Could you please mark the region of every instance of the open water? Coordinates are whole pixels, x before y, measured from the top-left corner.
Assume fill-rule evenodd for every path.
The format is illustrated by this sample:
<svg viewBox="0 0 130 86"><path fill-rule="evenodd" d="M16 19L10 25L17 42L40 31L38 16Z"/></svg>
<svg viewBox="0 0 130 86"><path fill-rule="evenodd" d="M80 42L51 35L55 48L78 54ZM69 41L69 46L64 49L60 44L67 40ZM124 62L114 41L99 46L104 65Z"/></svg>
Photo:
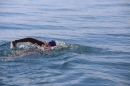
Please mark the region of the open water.
<svg viewBox="0 0 130 86"><path fill-rule="evenodd" d="M130 0L1 0L0 3L0 86L130 86ZM16 39L23 38L26 37L32 37L44 41L55 40L60 44L54 50L48 51L43 51L39 50L29 43L25 43L19 44L17 49L10 49L10 42Z"/></svg>

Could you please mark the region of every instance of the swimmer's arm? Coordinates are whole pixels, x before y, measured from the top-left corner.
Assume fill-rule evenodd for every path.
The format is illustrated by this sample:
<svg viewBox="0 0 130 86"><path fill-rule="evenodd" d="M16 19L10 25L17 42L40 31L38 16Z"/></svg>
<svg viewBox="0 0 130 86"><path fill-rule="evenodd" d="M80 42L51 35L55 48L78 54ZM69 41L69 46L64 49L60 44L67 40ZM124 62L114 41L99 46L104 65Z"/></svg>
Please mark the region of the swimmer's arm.
<svg viewBox="0 0 130 86"><path fill-rule="evenodd" d="M16 43L21 42L30 42L34 44L36 43L37 44L40 46L44 45L45 43L36 39L32 38L23 38L21 39L12 41L13 46L15 47L16 45Z"/></svg>

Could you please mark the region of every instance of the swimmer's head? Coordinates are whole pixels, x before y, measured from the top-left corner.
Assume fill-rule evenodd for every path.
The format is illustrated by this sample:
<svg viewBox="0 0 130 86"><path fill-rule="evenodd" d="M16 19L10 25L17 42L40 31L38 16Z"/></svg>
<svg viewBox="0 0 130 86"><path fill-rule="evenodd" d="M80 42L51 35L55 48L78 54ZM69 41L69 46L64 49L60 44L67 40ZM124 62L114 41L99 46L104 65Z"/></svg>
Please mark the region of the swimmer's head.
<svg viewBox="0 0 130 86"><path fill-rule="evenodd" d="M56 42L52 40L53 41L48 42L48 43L51 47L56 46Z"/></svg>

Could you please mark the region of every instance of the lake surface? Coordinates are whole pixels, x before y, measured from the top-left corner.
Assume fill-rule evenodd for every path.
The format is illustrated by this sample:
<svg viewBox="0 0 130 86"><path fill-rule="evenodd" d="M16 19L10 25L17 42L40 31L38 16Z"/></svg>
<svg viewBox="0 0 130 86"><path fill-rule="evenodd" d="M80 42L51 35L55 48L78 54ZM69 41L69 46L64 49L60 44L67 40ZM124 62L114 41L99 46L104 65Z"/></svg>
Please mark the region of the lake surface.
<svg viewBox="0 0 130 86"><path fill-rule="evenodd" d="M128 0L73 0L25 0L2 0L0 3L0 86L130 86L130 1ZM43 41L56 40L60 45L50 51L42 51L38 49L29 43L22 43L17 45L17 49L10 49L10 41L25 37L32 37ZM24 46L22 48L19 46Z"/></svg>

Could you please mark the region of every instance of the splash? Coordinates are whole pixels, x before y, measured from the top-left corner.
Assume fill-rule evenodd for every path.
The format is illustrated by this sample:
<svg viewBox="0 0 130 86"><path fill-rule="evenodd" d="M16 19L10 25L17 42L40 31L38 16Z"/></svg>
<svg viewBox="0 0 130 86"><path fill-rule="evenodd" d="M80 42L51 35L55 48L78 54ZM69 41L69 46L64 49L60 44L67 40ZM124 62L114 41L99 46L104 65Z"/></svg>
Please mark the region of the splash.
<svg viewBox="0 0 130 86"><path fill-rule="evenodd" d="M52 47L52 50L50 51L43 51L38 49L37 46L37 45L27 42L25 43L26 42L19 43L16 45L16 49L10 49L9 46L10 48L10 43L8 42L4 42L0 43L0 48L1 46L0 53L0 58L1 60L5 60L8 61L13 60L17 58L24 57L32 55L38 56L39 55L45 57L54 57L62 55L68 53L86 54L97 54L102 53L103 49L92 47L88 46L84 46L76 44L71 44L59 41L56 41L56 45L58 46Z"/></svg>

